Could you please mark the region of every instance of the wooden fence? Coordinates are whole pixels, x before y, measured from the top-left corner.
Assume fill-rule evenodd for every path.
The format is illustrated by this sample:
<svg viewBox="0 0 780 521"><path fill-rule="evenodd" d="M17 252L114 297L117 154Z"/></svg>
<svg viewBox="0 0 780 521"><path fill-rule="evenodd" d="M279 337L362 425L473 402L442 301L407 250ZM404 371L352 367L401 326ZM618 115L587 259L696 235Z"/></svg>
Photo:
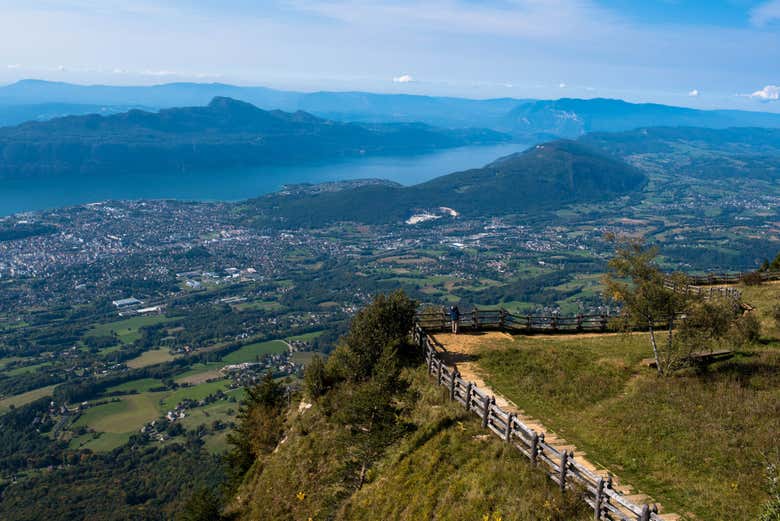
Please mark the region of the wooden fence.
<svg viewBox="0 0 780 521"><path fill-rule="evenodd" d="M537 315L520 315L512 313L503 308L497 309L478 309L477 307L460 314L459 326L464 329L472 331L497 329L517 333L550 333L607 332L610 318L618 317L614 314L584 315L583 314L566 316L554 314L545 316ZM417 322L425 329L429 331L443 331L449 329L451 323L450 316L446 309L421 311L417 315Z"/></svg>
<svg viewBox="0 0 780 521"><path fill-rule="evenodd" d="M612 488L612 478L600 476L578 462L572 452L561 451L545 442L544 433L538 433L526 425L513 414L496 405L494 398L471 382L462 379L456 369L445 364L439 350L443 348L419 322L413 329L413 338L424 354L429 375L436 377L437 384L448 389L450 399L459 403L468 411L479 417L484 428L488 429L506 443L511 445L528 458L531 464L546 473L550 479L560 487L561 491L574 490L583 493L584 500L593 510L595 520L624 521L660 521L657 508L648 504L638 505L630 501L622 494Z"/></svg>
<svg viewBox="0 0 780 521"><path fill-rule="evenodd" d="M689 284L692 286L718 285L725 284L736 284L753 277L760 277L761 282L780 280L780 270L764 271L732 273L714 273L698 276L689 276Z"/></svg>
<svg viewBox="0 0 780 521"><path fill-rule="evenodd" d="M739 301L742 295L740 290L736 288L724 287L701 287L695 284L679 285L667 279L664 282L664 286L669 289L687 294L700 296L706 300L716 298L726 298Z"/></svg>

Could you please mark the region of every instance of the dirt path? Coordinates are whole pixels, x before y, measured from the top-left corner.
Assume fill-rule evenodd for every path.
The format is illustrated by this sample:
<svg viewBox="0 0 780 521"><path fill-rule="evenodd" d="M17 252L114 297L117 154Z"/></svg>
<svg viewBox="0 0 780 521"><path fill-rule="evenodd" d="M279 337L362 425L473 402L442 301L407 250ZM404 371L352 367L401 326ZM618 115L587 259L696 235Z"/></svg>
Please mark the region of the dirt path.
<svg viewBox="0 0 780 521"><path fill-rule="evenodd" d="M579 463L598 475L607 477L609 470L588 460L586 453L545 427L539 420L532 417L507 398L488 386L483 377L484 372L480 368L478 362L478 353L485 343L495 340L517 342L519 341L505 332L488 332L479 335L463 334L458 335L446 334L435 334L435 339L445 346L446 351L442 353L445 363L456 368L464 380L471 381L481 389L494 396L497 405L506 411L514 413L520 421L538 433L543 433L546 442L559 450L572 451ZM625 494L626 499L640 505L645 503L658 505L659 511L663 513L663 507L645 494L635 493L630 486L621 482L618 476L613 474L613 488ZM664 514L658 517L667 521L677 521L680 517L675 514ZM566 336L589 337L604 336L604 334L594 333L577 335L561 335Z"/></svg>

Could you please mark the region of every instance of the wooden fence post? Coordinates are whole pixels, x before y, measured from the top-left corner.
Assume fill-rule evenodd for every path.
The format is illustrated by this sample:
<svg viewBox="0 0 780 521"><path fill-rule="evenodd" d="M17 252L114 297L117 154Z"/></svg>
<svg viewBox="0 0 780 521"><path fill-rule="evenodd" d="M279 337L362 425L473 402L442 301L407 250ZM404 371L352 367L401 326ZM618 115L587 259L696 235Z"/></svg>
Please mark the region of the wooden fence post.
<svg viewBox="0 0 780 521"><path fill-rule="evenodd" d="M483 400L482 428L487 428L488 424L491 403L493 398L489 398L486 396Z"/></svg>
<svg viewBox="0 0 780 521"><path fill-rule="evenodd" d="M553 313L552 315L551 322L551 327L553 331L557 331L558 327L558 317L557 313Z"/></svg>
<svg viewBox="0 0 780 521"><path fill-rule="evenodd" d="M606 331L607 326L607 322L608 322L606 314L602 313L601 317L601 321L600 325L601 329L602 332Z"/></svg>
<svg viewBox="0 0 780 521"><path fill-rule="evenodd" d="M465 399L465 407L466 411L470 411L470 403L472 390L472 386L473 386L472 382L468 382Z"/></svg>
<svg viewBox="0 0 780 521"><path fill-rule="evenodd" d="M515 417L514 413L510 413L507 419L507 426L505 434L505 440L506 444L511 442L511 438L513 422Z"/></svg>
<svg viewBox="0 0 780 521"><path fill-rule="evenodd" d="M528 315L526 316L527 328L528 332L531 332L532 330L532 319L530 315Z"/></svg>
<svg viewBox="0 0 780 521"><path fill-rule="evenodd" d="M460 376L456 369L455 371L453 368L453 371L451 375L450 388L450 400L453 401L455 400L455 392L456 378Z"/></svg>
<svg viewBox="0 0 780 521"><path fill-rule="evenodd" d="M530 458L533 466L537 466L537 460L540 437L535 431L531 441L530 454Z"/></svg>
<svg viewBox="0 0 780 521"><path fill-rule="evenodd" d="M507 311L503 308L502 307L499 311L499 327L503 332L506 328L506 317Z"/></svg>
<svg viewBox="0 0 780 521"><path fill-rule="evenodd" d="M569 456L568 451L564 450L561 455L560 462L560 473L559 477L560 483L560 487L562 494L566 489L566 479L568 468Z"/></svg>
<svg viewBox="0 0 780 521"><path fill-rule="evenodd" d="M474 330L478 330L480 329L479 316L479 312L477 308L475 306L472 311L472 326Z"/></svg>
<svg viewBox="0 0 780 521"><path fill-rule="evenodd" d="M640 514L639 521L650 521L650 510L649 505L645 504L642 509L641 516Z"/></svg>
<svg viewBox="0 0 780 521"><path fill-rule="evenodd" d="M594 506L594 520L599 521L601 518L601 504L603 500L604 490L605 483L603 478L600 478L597 484L595 501Z"/></svg>
<svg viewBox="0 0 780 521"><path fill-rule="evenodd" d="M583 316L581 313L577 315L576 320L576 327L577 331L582 331L583 327Z"/></svg>
<svg viewBox="0 0 780 521"><path fill-rule="evenodd" d="M441 385L442 383L442 368L443 364L441 360L438 361L437 376L437 385Z"/></svg>

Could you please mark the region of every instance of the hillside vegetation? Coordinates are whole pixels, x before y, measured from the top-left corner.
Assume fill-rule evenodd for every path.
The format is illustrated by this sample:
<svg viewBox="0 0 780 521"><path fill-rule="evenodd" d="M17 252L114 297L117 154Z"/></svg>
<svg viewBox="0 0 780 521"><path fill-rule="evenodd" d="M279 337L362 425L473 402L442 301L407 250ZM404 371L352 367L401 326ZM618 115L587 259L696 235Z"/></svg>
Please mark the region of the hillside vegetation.
<svg viewBox="0 0 780 521"><path fill-rule="evenodd" d="M316 360L307 369L305 399L288 404L281 389L269 379L250 392L229 458L239 484L222 515L243 520L268 519L356 520L393 519L583 520L591 516L575 493L563 495L542 473L537 472L520 453L488 435L463 409L448 401L445 392L428 381L416 348L406 344L415 306L400 292L387 297L381 296L356 316L349 331L325 365Z"/></svg>
<svg viewBox="0 0 780 521"><path fill-rule="evenodd" d="M780 297L780 284L742 287L745 300L756 306L763 326L761 340L736 347L735 357L698 369L680 370L667 377L660 377L641 361L651 356L646 333L575 337L523 337L485 342L473 356L483 377L491 387L588 454L588 458L609 468L624 480L662 503L667 510L708 520L756 520L769 498L767 471L780 457L777 435L780 430L780 338L772 309Z"/></svg>

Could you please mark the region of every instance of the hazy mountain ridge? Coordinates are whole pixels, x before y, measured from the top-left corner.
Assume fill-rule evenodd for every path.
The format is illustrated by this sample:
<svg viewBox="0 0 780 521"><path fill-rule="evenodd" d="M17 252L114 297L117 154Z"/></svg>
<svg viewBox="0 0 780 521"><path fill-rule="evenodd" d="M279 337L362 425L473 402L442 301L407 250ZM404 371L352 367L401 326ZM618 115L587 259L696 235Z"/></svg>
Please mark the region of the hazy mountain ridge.
<svg viewBox="0 0 780 521"><path fill-rule="evenodd" d="M19 123L18 119L3 117L3 107L47 103L100 105L107 110L117 112L116 107L141 106L155 109L208 104L213 97L228 97L244 101L266 110L278 109L290 112L302 110L324 118L341 121L374 122L420 122L442 127L484 127L514 134L519 137L572 138L594 131L622 131L642 127L667 126L689 126L723 128L735 126L780 127L780 114L732 110L705 110L646 103L630 103L622 100L598 98L584 99L533 100L509 98L479 99L401 94L385 94L362 92L293 92L260 87L248 87L214 83L174 83L150 86L130 86L78 85L38 80L23 80L0 88L0 125Z"/></svg>
<svg viewBox="0 0 780 521"><path fill-rule="evenodd" d="M265 111L247 103L218 96L208 106L165 109L155 113L138 110L107 116L93 115L64 117L45 122L32 122L0 129L0 176L96 173L116 174L160 170L187 171L274 164L309 163L314 161L371 154L405 154L466 145L507 141L508 135L485 129L439 129L420 123L384 124L367 124L343 123L322 119L305 112Z"/></svg>
<svg viewBox="0 0 780 521"><path fill-rule="evenodd" d="M564 98L559 100L539 101L520 105L507 114L502 129L520 134L537 133L546 133L563 137L574 138L590 132L616 132L645 127L676 126L715 128L742 127L780 127L780 115L768 113L728 110L701 110L656 104L635 104L619 100L598 98L585 100Z"/></svg>

